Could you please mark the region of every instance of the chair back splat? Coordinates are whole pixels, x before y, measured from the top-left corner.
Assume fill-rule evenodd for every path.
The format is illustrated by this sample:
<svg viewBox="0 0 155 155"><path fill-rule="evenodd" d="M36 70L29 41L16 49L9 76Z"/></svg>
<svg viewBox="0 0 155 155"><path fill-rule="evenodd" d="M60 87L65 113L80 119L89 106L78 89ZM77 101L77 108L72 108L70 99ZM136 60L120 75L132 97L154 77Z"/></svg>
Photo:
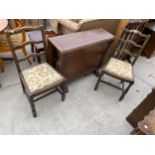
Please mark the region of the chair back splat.
<svg viewBox="0 0 155 155"><path fill-rule="evenodd" d="M144 48L150 37L150 35L146 35L141 33L140 31L136 30L132 30L124 29L122 36L118 41L118 45L117 48L114 53L114 57L115 57L122 60L126 57L124 56L128 56L130 57L130 61L133 65L135 63L140 54ZM127 37L124 37L125 36Z"/></svg>
<svg viewBox="0 0 155 155"><path fill-rule="evenodd" d="M5 32L8 42L10 46L10 47L13 57L14 60L18 71L20 74L21 70L19 63L22 61L24 61L30 58L30 57L34 57L36 55L35 53L29 54L27 56L23 56L25 57L19 59L16 53L16 50L23 49L21 48L28 46L26 45L37 44L43 43L45 47L44 46L45 50L45 51L39 54L42 55L44 54L47 60L47 47L45 37L44 26L40 26L32 27L28 26L30 27L21 27L17 29L11 30L5 30ZM12 41L11 37L14 35L19 34L27 31L41 31L43 38L42 36L42 40L35 42L30 41L26 41L20 44L14 44Z"/></svg>

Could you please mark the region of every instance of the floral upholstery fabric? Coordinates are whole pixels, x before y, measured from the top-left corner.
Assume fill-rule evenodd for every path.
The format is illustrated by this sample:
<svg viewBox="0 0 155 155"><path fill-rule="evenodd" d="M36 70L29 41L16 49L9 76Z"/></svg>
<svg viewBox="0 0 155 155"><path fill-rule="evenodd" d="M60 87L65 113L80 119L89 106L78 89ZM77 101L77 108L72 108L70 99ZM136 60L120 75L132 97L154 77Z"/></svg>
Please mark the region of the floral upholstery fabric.
<svg viewBox="0 0 155 155"><path fill-rule="evenodd" d="M22 75L23 75L26 82L30 91L31 92L35 92L33 91L39 90L43 88L48 87L48 86L56 83L61 82L63 81L63 77L58 73L50 66L46 63L42 64L41 64L37 66L22 71Z"/></svg>
<svg viewBox="0 0 155 155"><path fill-rule="evenodd" d="M120 60L112 57L112 59L111 57L108 63L104 69L106 72L113 74L117 76L128 80L133 81L133 74L132 65L130 63L123 61Z"/></svg>

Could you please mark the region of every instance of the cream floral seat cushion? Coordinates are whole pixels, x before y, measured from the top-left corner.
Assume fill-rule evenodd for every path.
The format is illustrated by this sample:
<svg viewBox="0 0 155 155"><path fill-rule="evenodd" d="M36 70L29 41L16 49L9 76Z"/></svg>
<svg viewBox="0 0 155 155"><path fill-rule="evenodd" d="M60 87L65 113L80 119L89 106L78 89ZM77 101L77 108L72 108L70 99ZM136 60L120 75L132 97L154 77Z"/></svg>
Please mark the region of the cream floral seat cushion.
<svg viewBox="0 0 155 155"><path fill-rule="evenodd" d="M36 66L29 69L27 69L22 71L22 74L26 82L31 93L32 93L43 88L50 86L54 84L57 84L63 81L63 77L58 73L50 66L46 63L42 64Z"/></svg>
<svg viewBox="0 0 155 155"><path fill-rule="evenodd" d="M104 71L110 74L112 74L116 76L130 81L134 81L133 75L133 71L132 66L130 63L123 61L120 60L112 57L112 59L111 57L108 63L104 69Z"/></svg>

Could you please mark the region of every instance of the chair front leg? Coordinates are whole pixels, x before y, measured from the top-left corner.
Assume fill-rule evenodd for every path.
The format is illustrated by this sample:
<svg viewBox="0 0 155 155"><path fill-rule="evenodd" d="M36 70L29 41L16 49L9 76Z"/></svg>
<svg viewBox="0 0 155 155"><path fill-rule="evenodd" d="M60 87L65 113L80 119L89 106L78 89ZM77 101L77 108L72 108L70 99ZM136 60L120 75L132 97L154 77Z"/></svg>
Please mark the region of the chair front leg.
<svg viewBox="0 0 155 155"><path fill-rule="evenodd" d="M121 97L120 95L119 101L121 101L125 96L129 90L130 88L134 83L130 83L127 88L123 91Z"/></svg>
<svg viewBox="0 0 155 155"><path fill-rule="evenodd" d="M23 92L25 95L25 87L23 83L22 82L21 80L22 90L23 88Z"/></svg>
<svg viewBox="0 0 155 155"><path fill-rule="evenodd" d="M32 97L30 97L30 104L32 111L33 117L37 117L37 114L34 102Z"/></svg>
<svg viewBox="0 0 155 155"><path fill-rule="evenodd" d="M33 116L33 117L37 117L37 114L35 106L33 99L33 98L28 96L26 92L26 95L29 101L31 108Z"/></svg>
<svg viewBox="0 0 155 155"><path fill-rule="evenodd" d="M102 77L104 73L103 70L102 72L99 76L96 84L94 90L97 90Z"/></svg>

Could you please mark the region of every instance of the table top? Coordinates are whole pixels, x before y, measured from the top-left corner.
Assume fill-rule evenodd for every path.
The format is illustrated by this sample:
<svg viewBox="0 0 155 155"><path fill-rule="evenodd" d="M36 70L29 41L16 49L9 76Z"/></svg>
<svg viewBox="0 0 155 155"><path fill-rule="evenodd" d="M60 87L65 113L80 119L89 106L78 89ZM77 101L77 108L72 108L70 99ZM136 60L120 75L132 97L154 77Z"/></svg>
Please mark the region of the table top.
<svg viewBox="0 0 155 155"><path fill-rule="evenodd" d="M8 24L8 20L6 19L0 19L0 32L4 30L7 26Z"/></svg>
<svg viewBox="0 0 155 155"><path fill-rule="evenodd" d="M50 38L48 39L53 45L58 50L62 52L70 51L71 50L76 49L89 45L101 42L112 40L114 39L114 36L112 34L101 28L97 29L89 30L86 31L78 32L64 35L56 37Z"/></svg>
<svg viewBox="0 0 155 155"><path fill-rule="evenodd" d="M145 116L144 120L139 122L138 125L139 129L145 133L145 134L150 135L155 135L155 109L153 110L146 116Z"/></svg>

